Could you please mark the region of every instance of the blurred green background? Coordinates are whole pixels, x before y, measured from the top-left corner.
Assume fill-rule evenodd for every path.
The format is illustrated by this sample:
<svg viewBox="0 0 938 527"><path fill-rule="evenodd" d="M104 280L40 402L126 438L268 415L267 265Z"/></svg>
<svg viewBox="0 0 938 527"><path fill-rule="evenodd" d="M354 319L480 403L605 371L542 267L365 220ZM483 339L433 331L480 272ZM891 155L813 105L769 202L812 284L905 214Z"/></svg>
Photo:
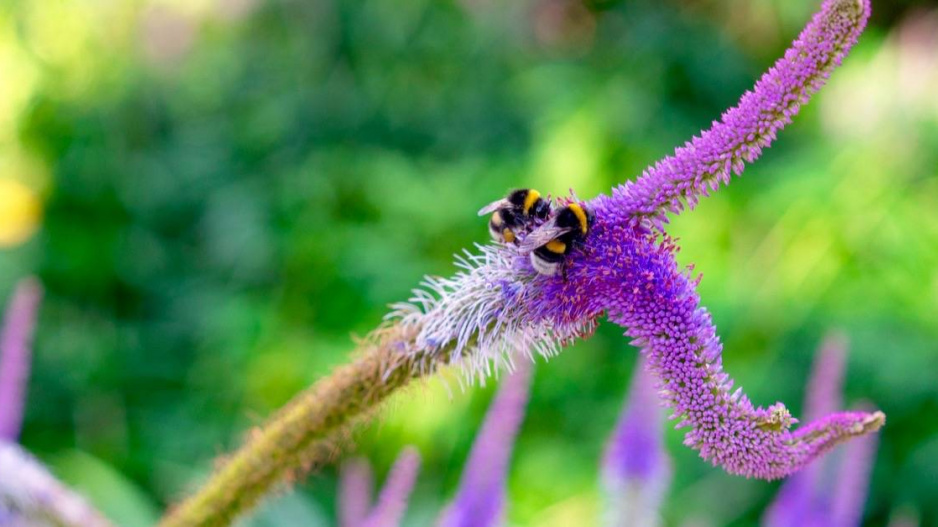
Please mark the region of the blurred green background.
<svg viewBox="0 0 938 527"><path fill-rule="evenodd" d="M590 197L634 176L719 116L783 52L820 2L804 0L558 0L352 0L43 0L0 4L0 298L7 298L17 278L36 273L46 286L22 443L123 526L147 525L209 472L215 457L237 445L247 429L349 356L352 338L378 325L390 302L405 299L424 274L453 273L452 254L489 236L475 210L516 186ZM851 338L846 401L871 400L888 414L865 516L868 525L882 525L897 515L919 516L923 525L938 525L938 107L938 2L874 1L873 23L845 65L764 157L731 185L673 223L683 249L678 257L705 275L700 290L725 342L725 367L760 405L785 400L797 413L814 350L829 328L842 328ZM598 459L620 409L636 354L614 327L540 365L510 478L510 525L593 525L599 514ZM453 490L493 387L452 392L437 379L398 395L349 450L370 457L382 475L404 444L416 444L425 462L407 524L429 525ZM677 472L664 512L667 525L755 525L779 484L733 478L703 462L671 430L667 437ZM334 514L335 468L313 474L297 491L272 500L245 525L330 525Z"/></svg>

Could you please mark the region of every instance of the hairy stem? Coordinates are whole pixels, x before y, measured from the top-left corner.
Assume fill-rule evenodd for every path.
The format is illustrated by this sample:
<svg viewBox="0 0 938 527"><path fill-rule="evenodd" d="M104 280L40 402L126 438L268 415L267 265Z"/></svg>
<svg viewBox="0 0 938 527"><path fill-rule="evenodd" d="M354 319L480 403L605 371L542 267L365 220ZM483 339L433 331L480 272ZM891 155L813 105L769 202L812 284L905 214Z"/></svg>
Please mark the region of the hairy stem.
<svg viewBox="0 0 938 527"><path fill-rule="evenodd" d="M159 525L164 527L221 526L229 524L260 501L274 486L289 479L294 472L320 464L332 455L334 441L349 425L375 408L393 392L409 383L412 379L432 373L449 359L449 352L418 356L400 352L416 337L417 329L393 326L380 330L361 344L361 357L347 365L343 366L298 395L264 426L252 433L246 443L225 462L198 491L168 514Z"/></svg>

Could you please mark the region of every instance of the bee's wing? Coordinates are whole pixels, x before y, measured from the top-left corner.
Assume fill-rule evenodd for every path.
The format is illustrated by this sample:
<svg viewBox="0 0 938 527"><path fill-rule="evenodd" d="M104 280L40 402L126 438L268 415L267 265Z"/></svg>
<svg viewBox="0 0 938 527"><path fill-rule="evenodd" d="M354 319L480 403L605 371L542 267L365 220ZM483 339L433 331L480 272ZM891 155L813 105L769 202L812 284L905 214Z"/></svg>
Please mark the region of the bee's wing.
<svg viewBox="0 0 938 527"><path fill-rule="evenodd" d="M503 207L512 205L507 199L502 199L491 203L482 208L478 213L479 216L483 216L491 213Z"/></svg>
<svg viewBox="0 0 938 527"><path fill-rule="evenodd" d="M521 251L528 253L548 243L558 237L574 229L568 228L558 227L553 218L546 223L530 233L521 241L520 246Z"/></svg>

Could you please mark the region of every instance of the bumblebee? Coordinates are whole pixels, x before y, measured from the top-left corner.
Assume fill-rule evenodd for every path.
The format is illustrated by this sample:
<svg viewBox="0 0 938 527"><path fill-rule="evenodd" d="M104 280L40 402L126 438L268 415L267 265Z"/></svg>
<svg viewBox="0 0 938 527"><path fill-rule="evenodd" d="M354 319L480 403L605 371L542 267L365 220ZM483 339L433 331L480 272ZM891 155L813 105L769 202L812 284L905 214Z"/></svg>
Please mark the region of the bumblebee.
<svg viewBox="0 0 938 527"><path fill-rule="evenodd" d="M572 203L557 211L550 220L527 236L521 244L522 251L530 252L530 259L533 266L538 273L549 276L555 275L560 271L565 271L564 266L566 256L572 249L586 238L594 222L595 217L591 210L582 205L576 203Z"/></svg>
<svg viewBox="0 0 938 527"><path fill-rule="evenodd" d="M535 219L545 220L550 212L550 205L548 201L542 198L539 192L533 189L521 189L510 192L507 197L492 203L481 209L478 214L481 216L492 213L489 223L489 230L492 237L497 241L503 243L516 243L519 233L533 225Z"/></svg>

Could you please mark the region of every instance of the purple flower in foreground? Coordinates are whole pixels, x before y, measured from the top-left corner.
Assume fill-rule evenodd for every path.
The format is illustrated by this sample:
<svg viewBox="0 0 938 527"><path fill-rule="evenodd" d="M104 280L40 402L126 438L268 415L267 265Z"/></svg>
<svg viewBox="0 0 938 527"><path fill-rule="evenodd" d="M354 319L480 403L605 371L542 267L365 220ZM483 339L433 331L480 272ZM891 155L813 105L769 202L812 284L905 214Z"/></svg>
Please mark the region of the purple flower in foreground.
<svg viewBox="0 0 938 527"><path fill-rule="evenodd" d="M31 344L37 312L42 293L41 287L37 280L29 278L20 282L16 288L5 313L3 325L0 331L0 440L17 441L22 424L23 412L25 404L25 395L31 360Z"/></svg>
<svg viewBox="0 0 938 527"><path fill-rule="evenodd" d="M438 527L492 527L503 523L506 489L505 482L513 446L523 419L529 395L532 364L527 361L520 361L515 372L506 377L487 413L484 423L476 438L464 470L458 491L453 501L444 511L438 523Z"/></svg>
<svg viewBox="0 0 938 527"><path fill-rule="evenodd" d="M660 524L659 511L660 505L670 483L672 469L663 442L661 413L653 379L645 367L644 361L640 361L634 372L625 408L607 447L602 467L603 485L606 496L607 508L603 524L612 527L649 527Z"/></svg>
<svg viewBox="0 0 938 527"><path fill-rule="evenodd" d="M400 524L419 471L420 457L415 449L408 448L398 456L373 507L371 506L372 476L370 465L365 460L354 460L344 465L341 476L341 488L339 494L339 524L343 527L396 527Z"/></svg>
<svg viewBox="0 0 938 527"><path fill-rule="evenodd" d="M827 0L785 55L715 125L632 182L583 204L592 210L596 218L584 241L564 257L565 272L553 277L536 273L523 249L508 244L483 246L479 255L469 255L459 263L464 269L453 278L427 278L427 290L416 290L410 304L400 304L392 315L403 331L417 334L413 343L402 344L402 352L418 355L446 351L452 362L466 364L468 376L482 378L495 366L520 353L551 356L572 339L590 334L602 314L622 326L647 358L647 364L659 383L657 387L681 426L688 428L684 443L700 452L701 457L731 473L767 479L781 478L798 470L840 442L878 430L886 420L882 413L844 412L822 417L792 432L791 427L796 421L782 403L757 408L739 389L732 393L733 382L722 367L722 347L709 313L700 304L695 279L675 261L676 246L659 229L665 222L665 215L691 205L754 160L843 59L864 28L870 12L868 0Z"/></svg>
<svg viewBox="0 0 938 527"><path fill-rule="evenodd" d="M841 451L833 453L811 464L804 470L791 476L780 489L775 501L768 509L763 524L767 527L855 527L860 525L876 447L876 435L870 435L858 439L844 446ZM827 337L816 357L806 394L805 413L810 416L818 416L840 408L846 357L846 338L837 334Z"/></svg>

